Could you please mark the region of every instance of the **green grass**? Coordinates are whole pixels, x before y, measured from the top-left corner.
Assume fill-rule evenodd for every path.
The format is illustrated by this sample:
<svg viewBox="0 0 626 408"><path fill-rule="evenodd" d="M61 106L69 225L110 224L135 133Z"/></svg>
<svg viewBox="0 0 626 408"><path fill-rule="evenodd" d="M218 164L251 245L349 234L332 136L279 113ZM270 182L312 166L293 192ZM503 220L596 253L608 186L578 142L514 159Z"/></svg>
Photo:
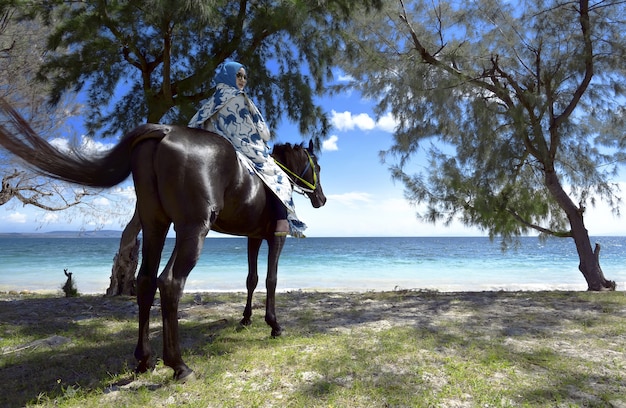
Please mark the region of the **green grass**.
<svg viewBox="0 0 626 408"><path fill-rule="evenodd" d="M0 406L111 407L147 407L182 405L192 407L437 407L505 407L584 406L599 407L626 406L626 297L624 293L532 292L465 294L404 291L354 294L322 293L287 293L278 295L278 316L286 331L281 338L272 339L263 320L263 306L256 304L253 325L243 329L237 325L246 298L241 294L206 294L184 297L181 308L181 335L185 362L195 370L197 379L181 385L172 379L172 371L159 362L153 372L135 376L132 354L136 340L136 317L131 299L105 299L94 296L66 299L32 296L0 302L0 377L4 391L0 396ZM151 326L153 350L160 356L160 317L155 306ZM70 340L60 345L29 346L35 341L59 335Z"/></svg>

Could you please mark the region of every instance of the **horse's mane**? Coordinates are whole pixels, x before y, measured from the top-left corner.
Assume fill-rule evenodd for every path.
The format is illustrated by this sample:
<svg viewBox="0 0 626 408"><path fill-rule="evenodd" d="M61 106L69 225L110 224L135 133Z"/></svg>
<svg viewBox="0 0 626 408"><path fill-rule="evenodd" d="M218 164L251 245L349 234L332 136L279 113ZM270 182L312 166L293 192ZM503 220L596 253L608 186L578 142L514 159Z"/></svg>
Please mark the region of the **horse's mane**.
<svg viewBox="0 0 626 408"><path fill-rule="evenodd" d="M303 142L298 144L292 144L288 142L286 143L280 143L275 145L274 148L278 148L291 149L303 149L304 147Z"/></svg>

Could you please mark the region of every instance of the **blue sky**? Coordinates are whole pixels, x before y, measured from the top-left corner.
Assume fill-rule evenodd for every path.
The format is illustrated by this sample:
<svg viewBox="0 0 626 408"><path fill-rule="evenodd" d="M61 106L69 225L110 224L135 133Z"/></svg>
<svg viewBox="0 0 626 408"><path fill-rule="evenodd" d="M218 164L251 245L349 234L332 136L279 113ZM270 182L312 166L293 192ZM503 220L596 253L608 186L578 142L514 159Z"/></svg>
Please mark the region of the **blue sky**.
<svg viewBox="0 0 626 408"><path fill-rule="evenodd" d="M474 236L485 235L480 230L456 224L447 227L440 224L435 225L418 221L415 215L416 209L411 207L404 198L403 185L392 180L386 164L380 163L379 152L392 146L393 118L385 116L377 121L373 113L371 101L364 100L355 91L321 100L324 109L330 114L334 127L324 145L319 161L322 167L321 180L328 201L324 207L317 209L312 208L307 198L295 194L296 207L299 217L308 224L307 235L313 237L386 236ZM80 221L70 222L64 217L57 214L48 214L32 207L24 207L13 202L0 208L0 232L37 232L81 229ZM591 235L625 235L622 221L612 216L606 206L600 205L596 208L588 208L586 224ZM276 142L300 143L304 140L293 124L282 122L276 130L278 135ZM123 229L126 218L107 217L105 212L99 227L106 229ZM132 192L132 183L128 182L119 188L124 193ZM424 159L417 157L413 164L417 169ZM622 191L626 191L626 183L622 183ZM129 217L133 210L129 204ZM94 229L89 224L84 229Z"/></svg>
<svg viewBox="0 0 626 408"><path fill-rule="evenodd" d="M403 184L392 180L387 164L380 162L379 151L389 149L393 143L393 119L388 115L376 120L372 108L372 102L360 98L357 93L334 96L325 101L324 107L331 113L334 128L320 157L322 169L321 178L328 201L325 207L313 209L304 197L297 197L296 203L299 216L309 225L309 235L314 236L480 236L486 234L477 228L454 223L449 226L420 222L415 215L417 209L410 206L405 198ZM595 208L587 208L586 224L591 235L623 235L626 231L619 218L614 217L606 205L600 204ZM287 136L291 132L283 131L279 140L298 142L297 137ZM417 169L426 161L423 155L415 158L411 166ZM626 192L626 183L621 183L621 190Z"/></svg>

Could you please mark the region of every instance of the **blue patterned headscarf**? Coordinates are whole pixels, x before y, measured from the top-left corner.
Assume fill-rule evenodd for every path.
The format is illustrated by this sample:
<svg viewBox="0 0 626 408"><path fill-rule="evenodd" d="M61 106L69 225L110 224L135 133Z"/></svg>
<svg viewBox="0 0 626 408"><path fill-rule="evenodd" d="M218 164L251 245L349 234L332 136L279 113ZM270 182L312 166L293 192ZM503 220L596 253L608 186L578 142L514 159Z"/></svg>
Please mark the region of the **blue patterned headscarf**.
<svg viewBox="0 0 626 408"><path fill-rule="evenodd" d="M236 75L239 70L244 66L238 62L231 61L223 64L217 73L214 79L214 82L216 86L221 83L225 84L238 89L236 82Z"/></svg>

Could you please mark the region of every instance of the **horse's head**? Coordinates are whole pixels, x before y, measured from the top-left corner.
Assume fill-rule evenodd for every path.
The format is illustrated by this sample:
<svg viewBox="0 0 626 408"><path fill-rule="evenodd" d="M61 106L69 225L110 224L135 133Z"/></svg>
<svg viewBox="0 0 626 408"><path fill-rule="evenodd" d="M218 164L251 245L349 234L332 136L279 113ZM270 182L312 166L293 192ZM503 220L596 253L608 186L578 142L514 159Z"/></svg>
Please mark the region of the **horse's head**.
<svg viewBox="0 0 626 408"><path fill-rule="evenodd" d="M274 146L272 154L277 163L288 175L295 186L305 194L307 195L310 200L313 207L318 208L324 205L326 200L322 187L320 177L320 167L317 161L313 146L313 142L311 141L308 148L303 147L303 145L279 144Z"/></svg>

